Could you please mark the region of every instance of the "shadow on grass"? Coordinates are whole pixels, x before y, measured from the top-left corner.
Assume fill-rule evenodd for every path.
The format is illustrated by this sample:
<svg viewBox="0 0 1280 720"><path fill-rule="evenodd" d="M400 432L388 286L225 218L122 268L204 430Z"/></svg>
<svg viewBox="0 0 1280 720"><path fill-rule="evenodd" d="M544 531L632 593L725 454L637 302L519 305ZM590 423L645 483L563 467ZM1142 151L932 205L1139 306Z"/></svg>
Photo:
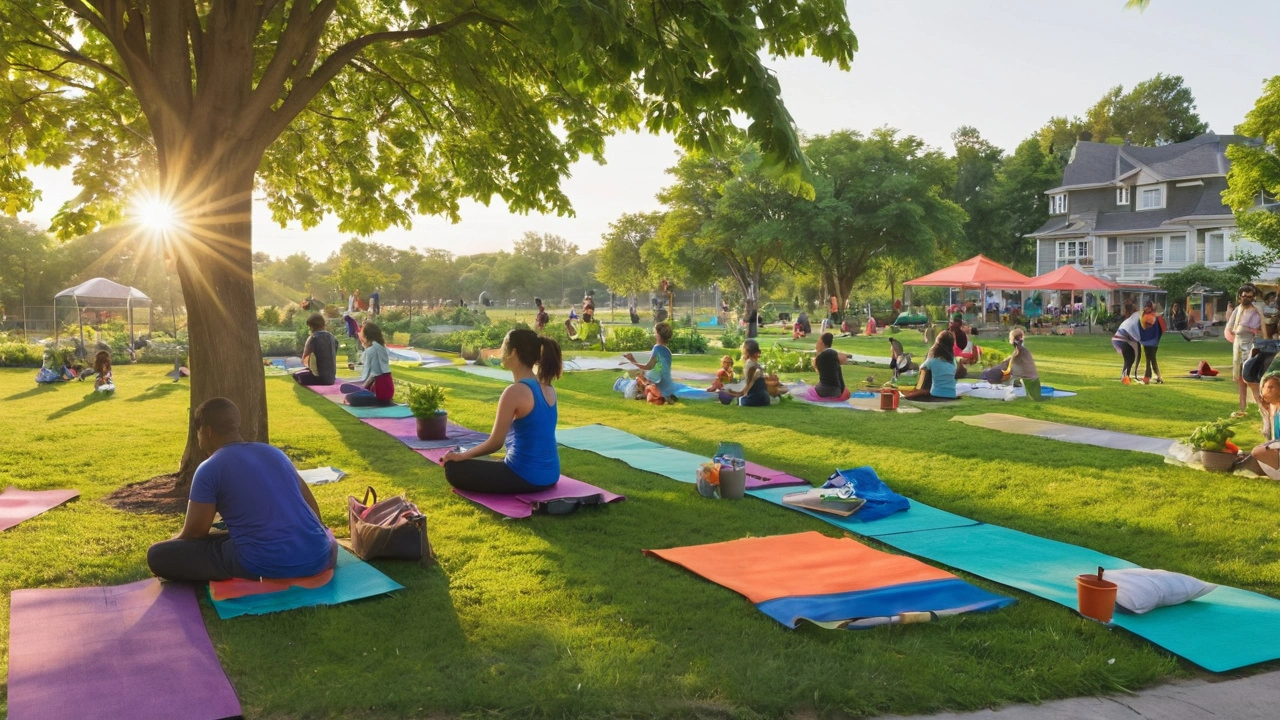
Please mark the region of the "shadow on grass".
<svg viewBox="0 0 1280 720"><path fill-rule="evenodd" d="M169 383L161 383L151 386L141 393L133 397L126 399L126 402L142 402L163 397L175 392L190 389L181 383L167 382Z"/></svg>
<svg viewBox="0 0 1280 720"><path fill-rule="evenodd" d="M100 402L106 401L112 398L115 393L105 393L92 390L80 401L71 405L62 408L48 415L46 419L52 421L66 416Z"/></svg>
<svg viewBox="0 0 1280 720"><path fill-rule="evenodd" d="M63 383L41 383L30 389L16 393L5 398L5 400L19 400L37 396L49 392L56 391L58 385Z"/></svg>

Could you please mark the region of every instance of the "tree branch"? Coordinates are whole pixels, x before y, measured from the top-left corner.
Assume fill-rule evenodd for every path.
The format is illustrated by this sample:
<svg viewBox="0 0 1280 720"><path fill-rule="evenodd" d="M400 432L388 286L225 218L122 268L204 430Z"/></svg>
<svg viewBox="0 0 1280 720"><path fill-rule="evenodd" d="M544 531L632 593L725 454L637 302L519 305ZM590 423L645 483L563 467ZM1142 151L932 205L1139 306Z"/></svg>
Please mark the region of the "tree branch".
<svg viewBox="0 0 1280 720"><path fill-rule="evenodd" d="M128 85L127 79L122 75L105 64L83 55L78 52L64 50L28 40L22 40L23 44L47 51L62 58L66 61L90 69L94 70L119 81L123 84Z"/></svg>

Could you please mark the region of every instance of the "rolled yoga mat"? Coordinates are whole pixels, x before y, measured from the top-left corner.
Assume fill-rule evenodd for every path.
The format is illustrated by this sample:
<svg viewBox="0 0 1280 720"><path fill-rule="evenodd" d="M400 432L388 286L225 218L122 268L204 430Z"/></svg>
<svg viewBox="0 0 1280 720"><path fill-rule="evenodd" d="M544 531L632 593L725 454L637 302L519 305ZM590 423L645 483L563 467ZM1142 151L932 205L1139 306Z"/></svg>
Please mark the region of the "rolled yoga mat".
<svg viewBox="0 0 1280 720"><path fill-rule="evenodd" d="M151 579L120 586L64 589L15 590L11 595L8 694L9 717L18 720L68 720L74 718L101 720L213 720L241 715L240 703L220 664L207 633L193 586L182 583L164 583Z"/></svg>

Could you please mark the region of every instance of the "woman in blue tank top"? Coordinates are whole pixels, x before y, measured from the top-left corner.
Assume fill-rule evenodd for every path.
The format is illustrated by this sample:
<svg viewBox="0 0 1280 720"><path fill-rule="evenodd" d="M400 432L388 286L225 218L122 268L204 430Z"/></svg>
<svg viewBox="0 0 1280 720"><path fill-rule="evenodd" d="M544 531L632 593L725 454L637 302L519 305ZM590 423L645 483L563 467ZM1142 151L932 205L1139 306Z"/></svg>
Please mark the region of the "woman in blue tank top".
<svg viewBox="0 0 1280 720"><path fill-rule="evenodd" d="M513 329L506 335L502 350L502 365L512 372L515 383L507 388L500 398L492 432L484 442L466 451L448 453L443 457L446 480L454 487L468 491L513 494L540 491L555 485L561 474L555 431L558 416L557 397L551 383L562 374L561 350L557 342L528 329ZM511 436L504 460L500 461L486 457L501 448L510 430Z"/></svg>

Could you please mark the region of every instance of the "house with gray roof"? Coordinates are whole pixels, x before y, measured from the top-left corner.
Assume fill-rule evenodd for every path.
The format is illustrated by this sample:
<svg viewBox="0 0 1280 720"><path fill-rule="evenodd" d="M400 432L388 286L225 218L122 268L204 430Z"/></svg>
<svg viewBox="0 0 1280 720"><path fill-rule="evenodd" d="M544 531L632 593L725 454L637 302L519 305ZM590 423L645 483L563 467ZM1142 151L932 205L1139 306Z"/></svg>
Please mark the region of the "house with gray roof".
<svg viewBox="0 0 1280 720"><path fill-rule="evenodd" d="M1229 164L1224 151L1229 144L1258 142L1241 136L1220 136L1209 132L1186 142L1148 147L1079 141L1072 152L1061 185L1046 192L1050 209L1049 221L1029 236L1037 242L1037 275L1069 264L1120 283L1146 283L1191 264L1201 263L1214 268L1229 267L1238 252L1260 253L1264 248L1239 234L1231 211L1221 200ZM1264 279L1280 276L1280 266L1271 267Z"/></svg>

